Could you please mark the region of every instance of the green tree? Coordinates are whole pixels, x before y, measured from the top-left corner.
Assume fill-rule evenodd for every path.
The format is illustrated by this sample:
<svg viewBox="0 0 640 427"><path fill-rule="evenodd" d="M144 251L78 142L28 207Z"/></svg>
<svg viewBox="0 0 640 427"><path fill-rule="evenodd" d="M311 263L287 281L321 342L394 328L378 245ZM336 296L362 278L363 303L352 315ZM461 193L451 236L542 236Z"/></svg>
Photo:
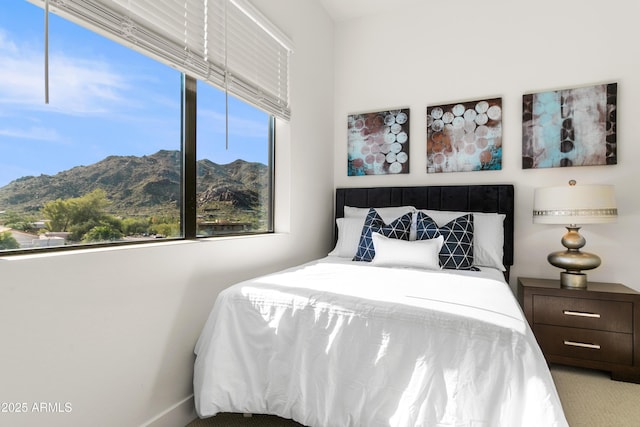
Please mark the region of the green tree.
<svg viewBox="0 0 640 427"><path fill-rule="evenodd" d="M82 241L86 243L96 242L115 241L121 239L123 236L119 230L115 229L108 225L102 225L94 227L90 230L83 236Z"/></svg>
<svg viewBox="0 0 640 427"><path fill-rule="evenodd" d="M3 231L5 232L0 232L0 250L15 249L19 249L20 245L17 241L12 235L13 234L9 231Z"/></svg>
<svg viewBox="0 0 640 427"><path fill-rule="evenodd" d="M164 236L165 237L172 237L179 236L180 232L179 223L159 223L161 224L156 224L150 227L150 233Z"/></svg>
<svg viewBox="0 0 640 427"><path fill-rule="evenodd" d="M91 192L81 197L73 199L69 199L72 205L72 223L77 224L93 221L98 222L104 221L109 216L106 211L110 204L105 191L101 189L96 189Z"/></svg>
<svg viewBox="0 0 640 427"><path fill-rule="evenodd" d="M2 223L8 226L11 224L19 223L24 221L24 217L21 215L15 212L9 210L0 215L0 223Z"/></svg>
<svg viewBox="0 0 640 427"><path fill-rule="evenodd" d="M7 211L4 215L0 215L0 223L4 223L5 226L12 229L27 232L32 232L36 231L34 224L36 218L31 215L21 214L11 211Z"/></svg>
<svg viewBox="0 0 640 427"><path fill-rule="evenodd" d="M105 232L108 237L104 240L112 240L121 238L123 225L121 220L105 212L110 204L105 191L101 189L97 189L81 197L66 199L59 199L46 203L41 212L48 221L47 228L51 231L70 232L69 240L76 241L85 240L85 236L95 228L99 230L88 235L91 241L97 241L93 239Z"/></svg>
<svg viewBox="0 0 640 427"><path fill-rule="evenodd" d="M180 236L181 231L179 219L168 216L155 216L150 219L149 233L154 234L161 235L167 237L176 237Z"/></svg>
<svg viewBox="0 0 640 427"><path fill-rule="evenodd" d="M72 226L85 223L100 223L107 215L105 211L110 203L104 190L100 189L96 189L91 192L83 196L77 198L61 199L45 203L42 209L43 216L48 219L47 228L51 231L65 232L70 230Z"/></svg>
<svg viewBox="0 0 640 427"><path fill-rule="evenodd" d="M70 199L65 200L61 199L57 199L46 203L45 204L42 209L42 213L45 218L49 220L46 225L46 227L49 231L66 232L71 224L71 206Z"/></svg>
<svg viewBox="0 0 640 427"><path fill-rule="evenodd" d="M140 235L148 233L150 224L150 219L146 218L125 218L122 222L122 230L124 234L129 236L134 235Z"/></svg>

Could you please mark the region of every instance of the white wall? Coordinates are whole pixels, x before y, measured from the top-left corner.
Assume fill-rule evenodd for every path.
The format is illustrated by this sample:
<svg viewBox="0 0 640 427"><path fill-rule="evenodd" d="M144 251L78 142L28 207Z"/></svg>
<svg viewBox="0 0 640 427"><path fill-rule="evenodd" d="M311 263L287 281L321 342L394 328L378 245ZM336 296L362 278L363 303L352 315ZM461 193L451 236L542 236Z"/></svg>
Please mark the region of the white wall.
<svg viewBox="0 0 640 427"><path fill-rule="evenodd" d="M598 0L543 0L532 2L506 0L462 1L415 1L412 7L402 9L390 7L384 14L337 23L335 31L335 186L435 185L439 184L513 183L516 191L515 261L510 282L513 287L518 276L558 278L560 270L546 263L546 254L562 249L560 242L564 227L532 224L531 210L534 187L562 184L573 178L582 184L603 183L615 185L620 216L617 224L585 226L581 231L587 240L585 250L602 256L602 266L588 273L590 280L622 282L640 291L635 268L640 229L640 198L637 191L640 170L636 162L640 155L636 114L640 114L640 57L637 44L640 34L637 18L640 14L640 3L624 0L602 2ZM614 166L582 167L523 170L521 166L522 95L527 93L618 81L618 164ZM426 106L502 96L503 108L503 166L501 171L426 174ZM410 148L410 173L404 175L347 177L347 116L352 113L384 110L395 107L411 107Z"/></svg>
<svg viewBox="0 0 640 427"><path fill-rule="evenodd" d="M278 127L277 168L277 234L256 237L211 239L205 241L136 246L123 249L77 251L57 254L0 258L0 402L28 403L27 414L0 414L0 425L94 426L183 425L191 418L193 347L218 292L233 282L322 256L330 244L332 228L333 176L332 115L333 74L332 22L316 2L293 0L260 0L253 3L293 39L296 50L292 58L291 94L293 114L290 124ZM65 411L65 402L70 404L71 413L34 413L33 403L52 403L51 409Z"/></svg>

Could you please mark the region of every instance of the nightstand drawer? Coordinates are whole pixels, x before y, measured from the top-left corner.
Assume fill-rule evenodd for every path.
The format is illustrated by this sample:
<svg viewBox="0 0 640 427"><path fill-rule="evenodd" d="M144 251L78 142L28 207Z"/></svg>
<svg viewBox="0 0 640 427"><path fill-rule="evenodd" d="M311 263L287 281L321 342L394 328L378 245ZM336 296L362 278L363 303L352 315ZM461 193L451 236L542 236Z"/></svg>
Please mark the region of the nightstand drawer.
<svg viewBox="0 0 640 427"><path fill-rule="evenodd" d="M533 295L533 323L582 328L616 332L633 333L633 303L629 302L552 296L546 295Z"/></svg>
<svg viewBox="0 0 640 427"><path fill-rule="evenodd" d="M542 350L545 355L554 355L574 358L600 361L628 365L633 365L633 338L631 334L590 330L536 324L533 329L537 340Z"/></svg>

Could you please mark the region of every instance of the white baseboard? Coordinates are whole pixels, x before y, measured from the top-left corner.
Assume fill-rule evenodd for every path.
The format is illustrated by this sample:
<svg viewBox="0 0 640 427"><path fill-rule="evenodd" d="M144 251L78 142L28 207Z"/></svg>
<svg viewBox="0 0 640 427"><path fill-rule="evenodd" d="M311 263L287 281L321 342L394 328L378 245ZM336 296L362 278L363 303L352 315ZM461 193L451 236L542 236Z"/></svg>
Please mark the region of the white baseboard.
<svg viewBox="0 0 640 427"><path fill-rule="evenodd" d="M153 419L142 425L144 427L176 427L185 426L195 419L197 418L193 397L193 395L191 395L166 410Z"/></svg>

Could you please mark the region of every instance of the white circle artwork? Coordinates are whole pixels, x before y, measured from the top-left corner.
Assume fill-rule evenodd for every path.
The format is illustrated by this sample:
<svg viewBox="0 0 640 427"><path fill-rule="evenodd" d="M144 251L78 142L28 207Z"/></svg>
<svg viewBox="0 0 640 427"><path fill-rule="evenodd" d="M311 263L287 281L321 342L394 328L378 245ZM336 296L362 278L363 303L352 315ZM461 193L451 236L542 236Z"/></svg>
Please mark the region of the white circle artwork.
<svg viewBox="0 0 640 427"><path fill-rule="evenodd" d="M348 116L348 176L365 175L397 174L409 172L409 108L385 111L353 114ZM398 161L398 156L403 161Z"/></svg>
<svg viewBox="0 0 640 427"><path fill-rule="evenodd" d="M477 115L475 121L478 125L483 125L487 123L488 122L488 118L486 113L481 113Z"/></svg>
<svg viewBox="0 0 640 427"><path fill-rule="evenodd" d="M465 122L464 118L460 116L457 116L453 119L452 124L454 129L460 129L464 127L465 123Z"/></svg>
<svg viewBox="0 0 640 427"><path fill-rule="evenodd" d="M475 108L478 113L486 113L489 107L489 105L487 101L481 101L477 103Z"/></svg>
<svg viewBox="0 0 640 427"><path fill-rule="evenodd" d="M402 170L402 164L398 162L393 162L389 167L389 171L394 174L400 173Z"/></svg>
<svg viewBox="0 0 640 427"><path fill-rule="evenodd" d="M397 160L397 156L395 153L391 152L389 152L386 156L386 160L388 163L392 163L396 161Z"/></svg>
<svg viewBox="0 0 640 427"><path fill-rule="evenodd" d="M389 144L396 142L396 135L392 133L386 133L384 136L384 141Z"/></svg>
<svg viewBox="0 0 640 427"><path fill-rule="evenodd" d="M464 115L465 109L464 105L460 104L456 104L452 109L452 112L456 117Z"/></svg>
<svg viewBox="0 0 640 427"><path fill-rule="evenodd" d="M385 117L384 122L386 126L390 126L396 122L396 120L394 116L390 114L386 116Z"/></svg>
<svg viewBox="0 0 640 427"><path fill-rule="evenodd" d="M496 105L492 105L487 111L487 116L492 120L499 120L501 117L501 108Z"/></svg>
<svg viewBox="0 0 640 427"><path fill-rule="evenodd" d="M469 109L465 111L464 115L464 119L467 121L471 121L471 122L475 121L475 120L477 113L474 109Z"/></svg>
<svg viewBox="0 0 640 427"><path fill-rule="evenodd" d="M501 149L502 127L502 102L500 98L463 102L452 104L427 107L427 172L450 172L501 169L502 153ZM401 158L398 154L395 159L400 162Z"/></svg>

